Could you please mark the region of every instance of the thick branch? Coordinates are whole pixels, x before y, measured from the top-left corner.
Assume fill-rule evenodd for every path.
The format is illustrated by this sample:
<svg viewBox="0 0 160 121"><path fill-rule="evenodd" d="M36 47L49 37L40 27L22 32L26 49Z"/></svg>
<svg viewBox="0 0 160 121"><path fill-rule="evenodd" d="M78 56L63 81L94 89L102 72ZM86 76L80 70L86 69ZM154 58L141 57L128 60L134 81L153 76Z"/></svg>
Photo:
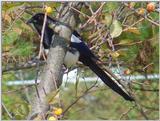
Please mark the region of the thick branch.
<svg viewBox="0 0 160 121"><path fill-rule="evenodd" d="M32 115L36 114L40 114L41 113L45 114L45 113L49 108L48 102L47 102L46 98L47 94L48 94L57 89L57 88L61 83L61 77L62 75L60 74L61 70L61 67L63 63L63 59L65 54L66 48L66 43L64 39L58 36L56 36L52 45L52 47L48 56L47 63L44 67L39 77L38 77L41 81L37 87L38 88L38 92L39 94L37 96L37 91L36 93L35 91L34 98L32 105ZM39 95L39 98L38 96Z"/></svg>
<svg viewBox="0 0 160 121"><path fill-rule="evenodd" d="M53 36L52 38L53 42L49 54L47 58L47 62L39 76L38 79L41 80L41 81L37 87L37 92L34 93L34 97L32 105L32 109L29 116L27 117L30 119L34 119L38 115L43 118L40 119L45 119L46 115L46 111L47 112L49 108L49 104L47 101L47 95L48 95L54 91L58 90L57 89L61 84L62 71L61 70L67 46L68 41L70 41L69 39L71 36L71 32L68 30L73 31L70 29L74 29L76 25L76 20L74 11L69 8L69 6L71 6L77 9L80 9L82 5L81 3L77 2L69 2L66 4L61 6L61 12L59 15L59 20L69 26L69 27L68 26L62 28L62 26L57 24L56 29L58 29L58 35Z"/></svg>

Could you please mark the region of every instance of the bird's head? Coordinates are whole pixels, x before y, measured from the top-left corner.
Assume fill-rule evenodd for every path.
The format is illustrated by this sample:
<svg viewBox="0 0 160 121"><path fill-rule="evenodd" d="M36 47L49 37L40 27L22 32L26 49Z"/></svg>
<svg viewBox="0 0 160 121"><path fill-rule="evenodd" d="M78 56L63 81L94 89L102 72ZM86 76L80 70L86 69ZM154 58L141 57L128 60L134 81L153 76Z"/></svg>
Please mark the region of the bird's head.
<svg viewBox="0 0 160 121"><path fill-rule="evenodd" d="M27 21L27 24L42 25L43 25L44 18L45 14L43 13L38 13L34 15ZM48 22L50 21L55 22L55 20L48 16L47 17L47 22Z"/></svg>
<svg viewBox="0 0 160 121"><path fill-rule="evenodd" d="M38 13L34 15L27 21L27 24L42 25L43 25L44 18L44 14L42 13Z"/></svg>
<svg viewBox="0 0 160 121"><path fill-rule="evenodd" d="M45 14L43 13L38 13L34 15L26 22L28 25L32 25L30 26L37 31L40 36L41 36L42 29L43 25L44 19ZM55 21L55 20L48 16L47 17L46 25L45 27L43 39L43 45L45 49L48 49L50 46L52 39L52 37L54 33L53 31L49 26L50 23L54 23Z"/></svg>

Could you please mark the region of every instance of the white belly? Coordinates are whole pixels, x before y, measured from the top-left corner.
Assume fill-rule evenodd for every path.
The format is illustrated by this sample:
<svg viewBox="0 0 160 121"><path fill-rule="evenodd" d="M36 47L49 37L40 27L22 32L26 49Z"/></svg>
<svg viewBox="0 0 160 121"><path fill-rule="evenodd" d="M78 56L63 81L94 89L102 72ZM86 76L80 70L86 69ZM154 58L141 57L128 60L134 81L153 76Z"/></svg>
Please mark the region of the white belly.
<svg viewBox="0 0 160 121"><path fill-rule="evenodd" d="M76 65L77 61L78 63L79 57L80 55L78 51L74 52L74 54L69 51L67 51L65 57L64 56L64 61L65 67L66 65L68 69L70 67ZM45 53L48 54L49 53L49 49L45 49Z"/></svg>
<svg viewBox="0 0 160 121"><path fill-rule="evenodd" d="M76 65L77 61L78 63L79 57L80 55L78 51L77 50L74 54L69 51L68 52L67 50L66 55L64 59L64 63L66 67L67 65L67 69L68 68L72 66Z"/></svg>

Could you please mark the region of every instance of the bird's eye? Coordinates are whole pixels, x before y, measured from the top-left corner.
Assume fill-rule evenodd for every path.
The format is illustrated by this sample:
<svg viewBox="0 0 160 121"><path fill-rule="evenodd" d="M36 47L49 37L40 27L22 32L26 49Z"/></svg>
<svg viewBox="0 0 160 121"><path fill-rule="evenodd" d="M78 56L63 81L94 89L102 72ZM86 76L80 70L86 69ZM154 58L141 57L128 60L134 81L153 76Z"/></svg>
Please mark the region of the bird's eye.
<svg viewBox="0 0 160 121"><path fill-rule="evenodd" d="M34 23L37 23L37 20L33 20Z"/></svg>

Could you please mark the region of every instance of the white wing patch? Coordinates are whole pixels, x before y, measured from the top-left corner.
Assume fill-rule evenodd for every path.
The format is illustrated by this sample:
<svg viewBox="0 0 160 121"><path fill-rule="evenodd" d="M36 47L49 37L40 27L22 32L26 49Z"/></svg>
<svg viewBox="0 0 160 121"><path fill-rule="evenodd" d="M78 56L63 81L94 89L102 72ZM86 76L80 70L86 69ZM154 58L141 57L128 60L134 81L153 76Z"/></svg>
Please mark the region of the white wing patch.
<svg viewBox="0 0 160 121"><path fill-rule="evenodd" d="M82 42L79 38L72 34L71 38L71 42L79 43Z"/></svg>

